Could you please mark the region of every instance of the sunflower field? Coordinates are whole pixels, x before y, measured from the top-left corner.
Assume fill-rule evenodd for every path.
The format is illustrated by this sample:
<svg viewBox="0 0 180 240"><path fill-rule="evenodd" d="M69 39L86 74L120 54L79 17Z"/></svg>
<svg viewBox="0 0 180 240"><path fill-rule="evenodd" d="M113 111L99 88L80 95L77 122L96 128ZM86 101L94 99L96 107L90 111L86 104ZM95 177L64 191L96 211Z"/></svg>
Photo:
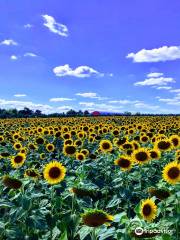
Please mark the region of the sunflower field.
<svg viewBox="0 0 180 240"><path fill-rule="evenodd" d="M39 240L111 240L115 239L124 240L138 239L175 240L180 239L178 234L180 218L180 207L179 203L180 189L179 185L180 175L180 117L170 116L143 116L137 117L114 116L96 117L39 118L11 119L0 120L0 240L13 239L22 240L26 239Z"/></svg>

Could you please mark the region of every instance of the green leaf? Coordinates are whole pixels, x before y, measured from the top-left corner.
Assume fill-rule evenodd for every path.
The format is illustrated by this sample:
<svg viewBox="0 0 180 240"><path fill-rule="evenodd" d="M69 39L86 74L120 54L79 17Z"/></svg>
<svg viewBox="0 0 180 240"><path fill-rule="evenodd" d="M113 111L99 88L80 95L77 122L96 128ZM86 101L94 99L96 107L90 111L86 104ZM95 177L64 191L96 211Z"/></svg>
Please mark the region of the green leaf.
<svg viewBox="0 0 180 240"><path fill-rule="evenodd" d="M80 237L81 240L87 239L85 238L90 234L91 230L91 228L87 226L83 226L79 231L78 233Z"/></svg>
<svg viewBox="0 0 180 240"><path fill-rule="evenodd" d="M68 240L67 233L66 229L61 235L59 239L60 240Z"/></svg>
<svg viewBox="0 0 180 240"><path fill-rule="evenodd" d="M56 225L53 229L52 234L52 240L53 240L57 239L55 238L59 236L61 232L60 231Z"/></svg>

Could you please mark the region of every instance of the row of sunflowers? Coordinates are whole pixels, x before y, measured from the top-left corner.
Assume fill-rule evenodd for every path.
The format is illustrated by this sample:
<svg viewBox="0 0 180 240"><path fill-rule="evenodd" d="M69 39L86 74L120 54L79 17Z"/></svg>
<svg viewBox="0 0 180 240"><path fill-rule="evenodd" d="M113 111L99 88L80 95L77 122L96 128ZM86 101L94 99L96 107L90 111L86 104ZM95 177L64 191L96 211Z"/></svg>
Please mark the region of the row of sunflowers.
<svg viewBox="0 0 180 240"><path fill-rule="evenodd" d="M132 239L151 239L162 240L179 239L178 232L180 207L179 203L180 157L180 117L132 117L114 117L88 117L12 119L0 120L0 174L1 182L0 189L1 193L0 208L0 239L41 239L77 240Z"/></svg>

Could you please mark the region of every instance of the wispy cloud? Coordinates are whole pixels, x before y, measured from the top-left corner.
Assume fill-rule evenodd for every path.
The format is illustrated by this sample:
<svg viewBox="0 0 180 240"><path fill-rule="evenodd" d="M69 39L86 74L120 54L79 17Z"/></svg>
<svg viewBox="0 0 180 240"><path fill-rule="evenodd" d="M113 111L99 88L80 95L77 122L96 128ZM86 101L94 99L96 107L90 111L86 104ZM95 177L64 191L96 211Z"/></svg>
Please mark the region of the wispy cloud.
<svg viewBox="0 0 180 240"><path fill-rule="evenodd" d="M71 101L76 100L73 98L52 98L48 100L51 102L58 102Z"/></svg>
<svg viewBox="0 0 180 240"><path fill-rule="evenodd" d="M7 45L8 46L13 45L15 45L13 46L18 45L18 43L12 39L7 39L3 40L1 43L0 41L0 45Z"/></svg>
<svg viewBox="0 0 180 240"><path fill-rule="evenodd" d="M106 100L110 98L106 97L102 97L97 94L98 93L90 92L87 92L83 93L77 93L74 95L80 96L86 98L90 98L100 100Z"/></svg>
<svg viewBox="0 0 180 240"><path fill-rule="evenodd" d="M37 55L33 53L29 52L28 52L24 54L24 57L37 57Z"/></svg>
<svg viewBox="0 0 180 240"><path fill-rule="evenodd" d="M25 28L32 28L33 26L34 25L27 23L29 24L25 24L24 27Z"/></svg>
<svg viewBox="0 0 180 240"><path fill-rule="evenodd" d="M137 100L129 100L123 99L125 100L115 100L109 101L109 103L118 104L127 105L128 104L132 104L139 103L139 101Z"/></svg>
<svg viewBox="0 0 180 240"><path fill-rule="evenodd" d="M170 86L162 86L160 87L156 87L156 89L161 90L169 90L173 88Z"/></svg>
<svg viewBox="0 0 180 240"><path fill-rule="evenodd" d="M56 76L60 77L67 76L71 76L80 78L84 78L92 76L96 76L100 77L105 75L104 74L99 72L96 70L88 66L80 66L74 69L73 69L67 64L66 64L62 66L58 66L53 69L53 73L54 72Z"/></svg>
<svg viewBox="0 0 180 240"><path fill-rule="evenodd" d="M137 103L135 103L134 106L135 108L142 109L152 110L156 110L160 108L158 105L153 105L141 102Z"/></svg>
<svg viewBox="0 0 180 240"><path fill-rule="evenodd" d="M17 98L22 97L26 97L28 95L24 94L14 94L14 97L19 97Z"/></svg>
<svg viewBox="0 0 180 240"><path fill-rule="evenodd" d="M180 106L180 93L179 93L172 98L159 98L158 100L161 102L163 102L169 105Z"/></svg>
<svg viewBox="0 0 180 240"><path fill-rule="evenodd" d="M156 48L149 50L143 49L139 51L136 53L130 53L125 57L128 58L132 58L134 62L153 62L170 61L178 59L180 59L180 46L173 46L167 47L169 46L162 46L164 47Z"/></svg>
<svg viewBox="0 0 180 240"><path fill-rule="evenodd" d="M61 36L66 37L68 36L68 29L66 25L56 22L56 20L54 19L55 18L46 14L44 15L42 15L44 22L44 24L43 25L47 27L50 31Z"/></svg>

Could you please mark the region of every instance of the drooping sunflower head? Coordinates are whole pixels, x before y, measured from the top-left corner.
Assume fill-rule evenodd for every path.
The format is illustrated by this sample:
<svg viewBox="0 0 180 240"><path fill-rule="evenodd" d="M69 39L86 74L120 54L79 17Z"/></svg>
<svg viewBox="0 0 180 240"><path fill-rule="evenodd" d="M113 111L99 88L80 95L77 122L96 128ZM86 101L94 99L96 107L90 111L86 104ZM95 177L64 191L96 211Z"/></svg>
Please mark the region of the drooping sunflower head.
<svg viewBox="0 0 180 240"><path fill-rule="evenodd" d="M132 158L135 162L139 164L143 164L149 161L150 159L150 154L148 150L144 148L140 148L136 150L132 153Z"/></svg>
<svg viewBox="0 0 180 240"><path fill-rule="evenodd" d="M3 177L2 182L6 187L13 189L18 189L22 186L22 182L18 179L11 177L7 175Z"/></svg>
<svg viewBox="0 0 180 240"><path fill-rule="evenodd" d="M153 221L156 217L157 213L157 207L153 200L151 199L147 199L143 201L142 200L140 211L140 213L144 220L148 221L149 222Z"/></svg>
<svg viewBox="0 0 180 240"><path fill-rule="evenodd" d="M51 143L50 143L46 145L46 150L49 152L53 152L55 149L54 145Z"/></svg>
<svg viewBox="0 0 180 240"><path fill-rule="evenodd" d="M84 161L82 160L84 160L86 156L82 153L76 153L76 160Z"/></svg>
<svg viewBox="0 0 180 240"><path fill-rule="evenodd" d="M26 158L26 155L21 153L17 154L17 155L12 157L11 160L11 164L13 168L18 168L22 166L23 165Z"/></svg>
<svg viewBox="0 0 180 240"><path fill-rule="evenodd" d="M98 227L104 224L106 224L112 221L113 221L113 216L112 216L101 210L94 209L90 210L92 209L89 210L83 214L82 215L82 220L83 224L84 224L90 227Z"/></svg>
<svg viewBox="0 0 180 240"><path fill-rule="evenodd" d="M69 156L73 156L76 152L76 147L73 145L65 145L63 149L63 151L64 155Z"/></svg>
<svg viewBox="0 0 180 240"><path fill-rule="evenodd" d="M171 142L167 139L162 139L158 140L155 144L155 148L156 148L161 151L165 151L170 150L172 146Z"/></svg>
<svg viewBox="0 0 180 240"><path fill-rule="evenodd" d="M104 139L106 140L102 140L101 139L100 144L99 146L101 151L104 152L111 152L113 148L113 146L110 140Z"/></svg>
<svg viewBox="0 0 180 240"><path fill-rule="evenodd" d="M169 197L170 196L170 192L168 190L162 189L157 189L152 187L148 189L149 194L150 192L151 197L155 196L157 198L161 200L163 200Z"/></svg>
<svg viewBox="0 0 180 240"><path fill-rule="evenodd" d="M175 184L179 182L180 180L180 163L176 162L178 161L174 161L169 163L164 167L162 174L164 180L170 184Z"/></svg>
<svg viewBox="0 0 180 240"><path fill-rule="evenodd" d="M39 178L40 176L39 172L35 169L31 168L32 169L26 169L25 173L24 174L25 177L29 177L35 179Z"/></svg>
<svg viewBox="0 0 180 240"><path fill-rule="evenodd" d="M46 165L45 165L43 173L44 177L49 184L56 184L60 182L64 179L66 171L66 169L61 163L56 161L53 161L51 162Z"/></svg>
<svg viewBox="0 0 180 240"><path fill-rule="evenodd" d="M130 157L129 156L121 155L123 156L119 156L119 158L114 161L114 164L119 166L122 170L127 171L125 170L130 170L132 167L132 162Z"/></svg>
<svg viewBox="0 0 180 240"><path fill-rule="evenodd" d="M36 138L35 142L37 142L35 143L39 145L44 144L44 140L45 141L43 137L38 137L39 138Z"/></svg>

